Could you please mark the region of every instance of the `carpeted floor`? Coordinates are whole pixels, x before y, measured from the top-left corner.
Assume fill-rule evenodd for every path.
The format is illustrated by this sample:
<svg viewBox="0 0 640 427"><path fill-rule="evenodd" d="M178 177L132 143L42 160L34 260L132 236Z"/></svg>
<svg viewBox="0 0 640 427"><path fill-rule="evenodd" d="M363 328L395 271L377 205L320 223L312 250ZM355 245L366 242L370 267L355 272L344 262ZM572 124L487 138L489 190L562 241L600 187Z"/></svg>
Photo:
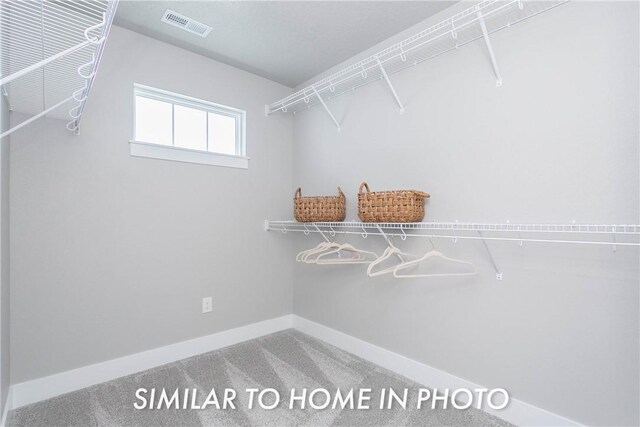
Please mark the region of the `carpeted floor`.
<svg viewBox="0 0 640 427"><path fill-rule="evenodd" d="M416 408L417 391L420 385L323 342L293 330L288 330L142 372L20 408L9 413L7 426L203 426L210 425L233 426L281 426L298 425L321 426L329 425L352 426L406 425L429 426L510 426L505 422L473 407L467 410ZM306 387L309 391L321 387L332 392L338 387L345 393L352 389L371 388L371 407L376 408L382 388L392 388L400 394L405 387L409 389L409 402L406 411L396 405L391 409L311 409L288 409L291 388L298 390ZM172 393L177 388L200 389L198 402L202 403L211 389L220 390L231 388L237 390L236 409L217 409L211 406L203 410L167 409L135 409L136 391L140 387L162 389ZM273 410L257 409L247 410L248 400L247 388L274 388L280 392L281 404Z"/></svg>

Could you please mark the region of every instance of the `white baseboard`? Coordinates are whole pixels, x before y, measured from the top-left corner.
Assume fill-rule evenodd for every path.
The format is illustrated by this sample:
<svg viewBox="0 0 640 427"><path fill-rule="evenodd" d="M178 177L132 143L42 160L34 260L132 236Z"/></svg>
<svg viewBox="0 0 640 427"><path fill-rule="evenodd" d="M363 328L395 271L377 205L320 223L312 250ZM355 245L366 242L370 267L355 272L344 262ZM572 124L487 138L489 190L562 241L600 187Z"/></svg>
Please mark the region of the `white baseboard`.
<svg viewBox="0 0 640 427"><path fill-rule="evenodd" d="M472 389L482 388L481 386L453 375L351 336L301 317L293 315L293 327L299 331L324 341L373 363L402 375L418 383L431 388L454 390L460 388ZM516 425L527 426L578 426L582 424L513 398L511 398L508 406L501 410L493 410L487 407L482 407L485 411Z"/></svg>
<svg viewBox="0 0 640 427"><path fill-rule="evenodd" d="M244 326L206 336L91 365L38 379L12 385L6 402L2 422L3 426L8 411L29 404L176 361L245 341L292 327L302 332L345 350L373 363L398 373L420 384L433 388L453 390L459 388L475 389L481 386L354 337L295 315L288 315ZM549 426L581 426L579 423L511 397L509 405L503 410L484 409L488 412L516 425Z"/></svg>
<svg viewBox="0 0 640 427"><path fill-rule="evenodd" d="M8 390L7 396L5 401L4 404L2 414L2 418L0 422L0 427L5 427L8 414L8 413L13 407L13 388L11 385Z"/></svg>
<svg viewBox="0 0 640 427"><path fill-rule="evenodd" d="M12 390L13 401L11 405L7 404L9 410L97 384L197 355L272 333L292 327L293 319L292 314L243 326L213 334L103 362L13 385Z"/></svg>

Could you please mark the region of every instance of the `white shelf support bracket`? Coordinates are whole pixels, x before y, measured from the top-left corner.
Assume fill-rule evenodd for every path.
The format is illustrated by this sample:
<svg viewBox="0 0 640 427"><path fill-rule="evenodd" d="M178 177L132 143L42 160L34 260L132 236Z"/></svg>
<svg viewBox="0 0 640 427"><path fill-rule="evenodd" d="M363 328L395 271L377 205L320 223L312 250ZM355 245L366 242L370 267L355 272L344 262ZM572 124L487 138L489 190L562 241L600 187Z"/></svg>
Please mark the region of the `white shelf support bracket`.
<svg viewBox="0 0 640 427"><path fill-rule="evenodd" d="M315 224L313 224L317 231L323 237L326 242L331 243L331 240L327 238L323 231L319 228L317 224L313 223Z"/></svg>
<svg viewBox="0 0 640 427"><path fill-rule="evenodd" d="M2 95L5 99L9 111L13 111L13 109L10 102L10 99L5 87L3 86L1 87L0 87Z"/></svg>
<svg viewBox="0 0 640 427"><path fill-rule="evenodd" d="M519 245L521 247L523 247L523 242L521 232L521 227L522 226L518 225L518 237L520 238Z"/></svg>
<svg viewBox="0 0 640 427"><path fill-rule="evenodd" d="M376 55L376 60L379 67L382 75L386 82L393 95L394 98L400 109L400 114L404 114L405 109L400 99L399 98L395 89L391 82L389 77L381 62L377 56Z"/></svg>
<svg viewBox="0 0 640 427"><path fill-rule="evenodd" d="M493 69L497 79L496 84L497 88L502 86L502 79L498 65L494 54L488 32L481 12L479 10L477 14L483 35L483 36L491 61Z"/></svg>
<svg viewBox="0 0 640 427"><path fill-rule="evenodd" d="M338 130L339 133L341 129L340 125L326 104L324 100L318 92L316 88L314 87L313 86L313 91L324 108L334 123Z"/></svg>
<svg viewBox="0 0 640 427"><path fill-rule="evenodd" d="M502 280L503 276L501 271L498 267L495 261L491 251L486 241L483 237L482 231L478 231L478 235L483 239L481 239L486 250L489 256L489 258L496 272L496 279L498 280Z"/></svg>

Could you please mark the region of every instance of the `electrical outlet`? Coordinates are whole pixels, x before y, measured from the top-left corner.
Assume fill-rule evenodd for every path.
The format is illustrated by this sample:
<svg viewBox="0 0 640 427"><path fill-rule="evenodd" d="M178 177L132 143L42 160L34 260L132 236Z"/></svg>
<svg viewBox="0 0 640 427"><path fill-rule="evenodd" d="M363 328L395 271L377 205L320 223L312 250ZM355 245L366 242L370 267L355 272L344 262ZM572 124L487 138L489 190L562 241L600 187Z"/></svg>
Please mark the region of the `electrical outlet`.
<svg viewBox="0 0 640 427"><path fill-rule="evenodd" d="M202 299L202 313L207 313L212 311L212 297L206 297Z"/></svg>

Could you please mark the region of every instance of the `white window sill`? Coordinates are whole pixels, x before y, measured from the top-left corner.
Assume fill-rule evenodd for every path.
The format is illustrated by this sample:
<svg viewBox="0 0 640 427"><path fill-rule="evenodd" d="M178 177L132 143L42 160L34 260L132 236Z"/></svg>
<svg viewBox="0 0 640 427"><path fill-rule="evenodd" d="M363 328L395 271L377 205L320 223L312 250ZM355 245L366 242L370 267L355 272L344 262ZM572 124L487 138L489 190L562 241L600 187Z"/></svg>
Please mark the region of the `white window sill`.
<svg viewBox="0 0 640 427"><path fill-rule="evenodd" d="M174 161L201 164L235 168L248 169L248 164L249 158L242 156L236 156L182 148L134 141L130 141L130 156Z"/></svg>

